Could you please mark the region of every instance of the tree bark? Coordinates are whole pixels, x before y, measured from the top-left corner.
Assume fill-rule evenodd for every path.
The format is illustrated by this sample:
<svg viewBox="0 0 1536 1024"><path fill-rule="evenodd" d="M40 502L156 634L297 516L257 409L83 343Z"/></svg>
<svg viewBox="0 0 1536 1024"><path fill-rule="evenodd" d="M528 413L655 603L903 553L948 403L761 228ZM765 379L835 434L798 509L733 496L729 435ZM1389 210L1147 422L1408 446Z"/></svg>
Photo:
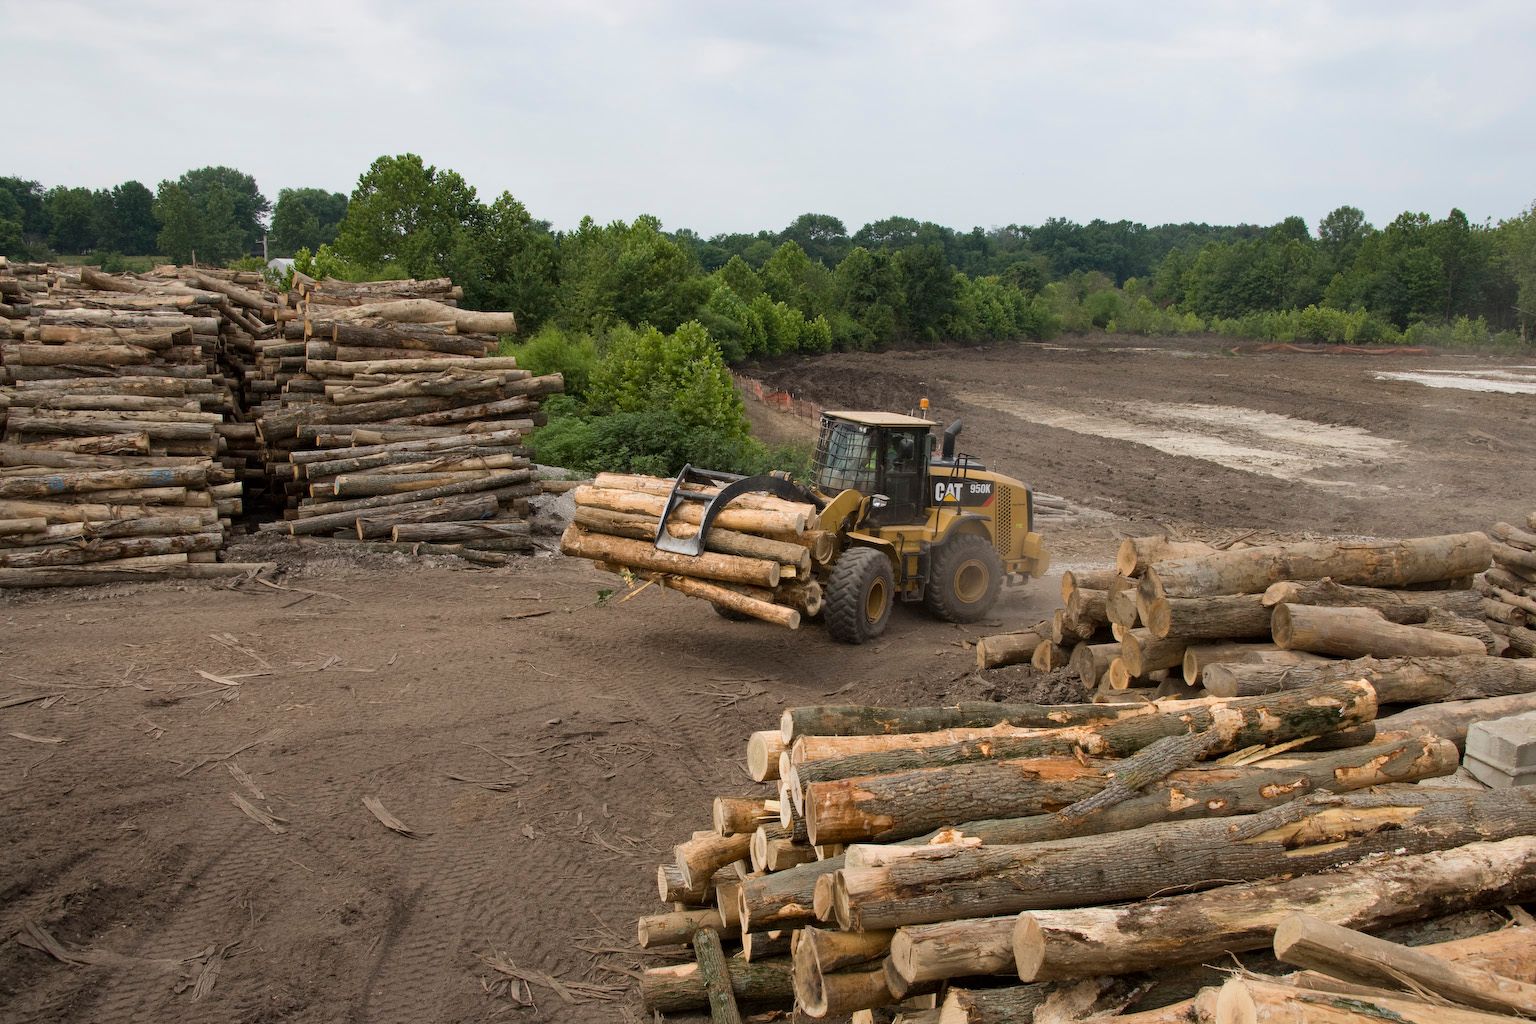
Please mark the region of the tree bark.
<svg viewBox="0 0 1536 1024"><path fill-rule="evenodd" d="M1379 612L1389 621L1400 624L1421 624L1433 610L1438 609L1466 616L1479 615L1481 595L1475 590L1415 590L1405 591L1366 587L1343 586L1329 578L1318 581L1303 583L1287 581L1272 585L1263 593L1262 604L1272 607L1280 604L1370 608Z"/></svg>
<svg viewBox="0 0 1536 1024"><path fill-rule="evenodd" d="M1013 950L1014 915L989 918L971 918L902 927L896 930L890 944L890 962L892 970L909 985L952 978L1016 973Z"/></svg>
<svg viewBox="0 0 1536 1024"><path fill-rule="evenodd" d="M170 536L141 536L110 540L92 540L33 548L0 549L0 567L14 569L56 567L153 555L178 554L200 551L216 551L223 546L223 533L208 532Z"/></svg>
<svg viewBox="0 0 1536 1024"><path fill-rule="evenodd" d="M1282 649L1300 650L1349 658L1364 657L1442 657L1487 654L1486 646L1476 639L1413 626L1393 624L1373 609L1348 607L1291 606L1282 604L1274 607L1273 632L1275 641Z"/></svg>
<svg viewBox="0 0 1536 1024"><path fill-rule="evenodd" d="M1324 664L1330 659L1305 652L1282 651L1271 643L1215 643L1188 646L1182 664L1183 678L1191 685L1203 684L1207 668L1219 664L1261 664L1285 666Z"/></svg>
<svg viewBox="0 0 1536 1024"><path fill-rule="evenodd" d="M483 522L448 521L440 522L421 522L413 524L397 524L390 531L391 540L398 543L417 542L458 543L471 543L477 541L516 539L526 541L530 535L529 523L520 521ZM471 516L467 519L485 518Z"/></svg>
<svg viewBox="0 0 1536 1024"><path fill-rule="evenodd" d="M799 575L809 576L812 566L810 553L802 546L746 533L723 529L715 525L706 537L706 551L772 561L795 566ZM617 513L602 509L578 507L574 515L574 523L589 531L635 540L654 542L657 535L658 522L655 518ZM698 525L673 522L668 527L669 533L681 538L691 538L697 535Z"/></svg>
<svg viewBox="0 0 1536 1024"><path fill-rule="evenodd" d="M478 312L463 309L425 298L413 298L362 304L357 306L326 308L326 318L339 323L362 320L377 319L404 324L424 324L451 323L458 331L466 333L511 334L517 331L515 316L509 312Z"/></svg>
<svg viewBox="0 0 1536 1024"><path fill-rule="evenodd" d="M500 510L500 504L494 495L478 494L437 500L415 507L381 510L375 513L363 512L355 513L354 528L359 540L391 536L395 528L402 524L448 522L458 523L494 517Z"/></svg>
<svg viewBox="0 0 1536 1024"><path fill-rule="evenodd" d="M1061 580L1061 598L1063 607L1069 605L1073 594L1079 589L1094 591L1107 591L1110 579L1116 574L1110 571L1104 570L1093 572L1076 572L1068 570L1063 572Z"/></svg>
<svg viewBox="0 0 1536 1024"><path fill-rule="evenodd" d="M639 986L642 1005L648 1012L669 1013L684 1013L708 1008L709 1002L704 981L696 962L648 969L641 974ZM732 958L726 961L732 993L741 1003L789 1007L794 997L790 963L787 958L752 962Z"/></svg>
<svg viewBox="0 0 1536 1024"><path fill-rule="evenodd" d="M740 914L743 930L759 931L785 927L795 927L814 922L816 918L813 907L816 883L820 877L832 874L842 866L842 857L836 857L795 866L784 871L745 879L740 890Z"/></svg>
<svg viewBox="0 0 1536 1024"><path fill-rule="evenodd" d="M1270 637L1271 612L1258 594L1199 598L1153 598L1146 603L1145 623L1152 636L1160 639L1177 638L1185 641L1202 640L1229 640Z"/></svg>
<svg viewBox="0 0 1536 1024"><path fill-rule="evenodd" d="M798 610L738 592L729 584L718 584L688 576L649 572L640 568L640 573L663 587L728 608L741 614L793 630L800 628L801 618ZM632 567L607 562L597 562L597 568L616 573Z"/></svg>
<svg viewBox="0 0 1536 1024"><path fill-rule="evenodd" d="M1451 741L1432 735L1413 735L1324 754L1316 758L1275 768L1262 763L1237 768L1210 764L1178 772L1148 786L1137 795L1085 817L1073 818L1055 814L964 821L954 826L963 835L981 839L987 845L1019 845L1124 831L1166 821L1183 821L1257 813L1315 792L1344 792L1453 774L1459 766L1459 752ZM911 841L918 844L935 836L930 833Z"/></svg>
<svg viewBox="0 0 1536 1024"><path fill-rule="evenodd" d="M1111 907L1032 911L1019 915L1013 945L1019 976L1026 982L1132 972L1177 963L1195 963L1269 945L1279 923L1299 909L1349 927L1377 929L1461 910L1523 901L1536 891L1531 869L1536 862L1536 839L1521 837L1372 862L1302 877L1228 885L1202 892Z"/></svg>
<svg viewBox="0 0 1536 1024"><path fill-rule="evenodd" d="M1536 690L1509 695L1422 705L1379 719L1375 723L1378 733L1383 736L1399 732L1420 735L1443 737L1460 747L1464 747L1467 730L1472 723L1536 711Z"/></svg>
<svg viewBox="0 0 1536 1024"><path fill-rule="evenodd" d="M723 836L715 833L706 833L674 847L675 863L681 874L684 887L691 890L698 888L718 870L734 862L748 857L751 834Z"/></svg>
<svg viewBox="0 0 1536 1024"><path fill-rule="evenodd" d="M20 569L0 569L0 589L22 589L63 586L78 586L171 579L214 579L245 575L255 576L275 572L277 563L175 563L141 564L148 559L126 559L116 563L93 564L79 567Z"/></svg>
<svg viewBox="0 0 1536 1024"><path fill-rule="evenodd" d="M1208 691L1220 698L1267 694L1341 680L1363 679L1374 685L1380 704L1405 703L1427 703L1503 696L1536 690L1536 665L1514 660L1491 658L1480 652L1472 655L1428 658L1366 658L1312 665L1221 664L1208 667L1202 679Z"/></svg>
<svg viewBox="0 0 1536 1024"><path fill-rule="evenodd" d="M41 517L7 519L0 520L0 536L11 537L40 533L47 529L48 525L47 520Z"/></svg>
<svg viewBox="0 0 1536 1024"><path fill-rule="evenodd" d="M1136 599L1139 580L1117 575L1110 580L1106 588L1106 616L1111 623L1128 629L1136 626L1139 621L1139 611Z"/></svg>
<svg viewBox="0 0 1536 1024"><path fill-rule="evenodd" d="M1376 715L1376 694L1368 683L1331 682L1301 693L1203 701L1180 701L1167 709L1151 703L1110 722L1046 730L997 730L968 736L940 733L880 737L889 742L885 749L868 742L871 738L845 738L821 741L823 761L802 757L796 768L800 784L997 759L1075 755L1078 750L1095 757L1124 757L1163 737L1219 729L1226 751L1275 743L1371 721ZM802 738L791 748L806 753L809 738ZM854 743L865 744L870 752L859 752Z"/></svg>
<svg viewBox="0 0 1536 1024"><path fill-rule="evenodd" d="M761 535L802 535L805 531L807 518L802 514L726 506L721 510L712 523L720 528ZM573 495L576 505L659 518L665 510L666 498L657 495L584 485L575 489ZM684 524L699 525L702 521L703 507L694 502L685 502L673 511L673 520Z"/></svg>
<svg viewBox="0 0 1536 1024"><path fill-rule="evenodd" d="M719 933L715 929L707 927L695 932L692 937L699 972L703 979L711 1017L712 1024L743 1024L733 990L730 969L723 950Z"/></svg>
<svg viewBox="0 0 1536 1024"><path fill-rule="evenodd" d="M1139 577L1155 562L1202 556L1217 550L1209 545L1199 542L1184 542L1174 541L1162 535L1126 538L1118 549L1115 568L1122 577Z"/></svg>
<svg viewBox="0 0 1536 1024"><path fill-rule="evenodd" d="M1381 587L1399 587L1477 573L1487 568L1493 555L1486 535L1479 533L1460 534L1390 541L1352 542L1303 542L1225 551L1163 562L1147 570L1145 578L1150 596L1189 597L1262 593L1270 586L1281 581L1309 581L1330 578L1341 584Z"/></svg>
<svg viewBox="0 0 1536 1024"><path fill-rule="evenodd" d="M1161 823L1130 831L1039 844L968 848L928 847L918 855L878 868L844 868L836 874L834 899L838 923L846 929L886 928L953 918L1139 899L1170 889L1208 887L1213 879L1250 880L1277 874L1327 871L1377 853L1412 854L1527 834L1536 828L1536 794L1507 790L1491 793L1426 789L1411 793L1360 793L1309 798L1248 818Z"/></svg>
<svg viewBox="0 0 1536 1024"><path fill-rule="evenodd" d="M691 941L695 933L704 927L717 929L724 927L719 912L713 909L700 909L673 912L642 917L637 922L638 945L642 948L651 948L664 945L686 945Z"/></svg>
<svg viewBox="0 0 1536 1024"><path fill-rule="evenodd" d="M1275 955L1282 961L1327 974L1347 982L1393 989L1406 984L1449 1001L1492 1012L1528 1016L1536 1015L1536 987L1471 964L1456 964L1433 954L1364 934L1305 913L1295 913L1280 922L1274 934ZM1529 949L1536 955L1536 941L1527 936Z"/></svg>
<svg viewBox="0 0 1536 1024"><path fill-rule="evenodd" d="M1385 1020L1403 1024L1513 1024L1514 1018L1437 1003L1422 1002L1408 997L1307 991L1283 984L1262 981L1256 978L1235 977L1222 986L1217 997L1212 1024L1376 1024Z"/></svg>
<svg viewBox="0 0 1536 1024"><path fill-rule="evenodd" d="M1112 721L1122 717L1149 713L1144 705L1110 705L1088 704L1052 705L976 701L945 707L876 707L857 705L825 705L788 708L781 715L780 737L787 743L806 736L876 736L909 734L951 729L1010 727L1052 729Z"/></svg>
<svg viewBox="0 0 1536 1024"><path fill-rule="evenodd" d="M1067 648L1058 645L1047 639L1043 639L1037 646L1031 657L1030 662L1033 668L1042 673L1047 673L1069 668L1071 651Z"/></svg>
<svg viewBox="0 0 1536 1024"><path fill-rule="evenodd" d="M1030 630L987 636L978 639L976 645L976 666L978 670L984 670L1029 662L1040 643L1049 641L1049 635L1041 632L1038 627Z"/></svg>
<svg viewBox="0 0 1536 1024"><path fill-rule="evenodd" d="M1143 678L1160 669L1181 668L1188 644L1185 636L1157 637L1150 629L1131 629L1122 634L1120 657L1130 675L1137 678Z"/></svg>
<svg viewBox="0 0 1536 1024"><path fill-rule="evenodd" d="M713 802L712 817L715 831L721 835L752 834L763 824L769 822L778 823L779 811L776 801L753 797L716 797Z"/></svg>
<svg viewBox="0 0 1536 1024"><path fill-rule="evenodd" d="M579 527L568 527L562 538L561 549L564 554L654 571L704 579L774 588L780 583L780 565L775 562L707 552L692 556L662 551L644 542L587 532Z"/></svg>
<svg viewBox="0 0 1536 1024"><path fill-rule="evenodd" d="M1103 679L1108 670L1110 662L1121 654L1121 645L1117 642L1100 644L1081 643L1074 647L1069 669L1086 685L1095 686Z"/></svg>

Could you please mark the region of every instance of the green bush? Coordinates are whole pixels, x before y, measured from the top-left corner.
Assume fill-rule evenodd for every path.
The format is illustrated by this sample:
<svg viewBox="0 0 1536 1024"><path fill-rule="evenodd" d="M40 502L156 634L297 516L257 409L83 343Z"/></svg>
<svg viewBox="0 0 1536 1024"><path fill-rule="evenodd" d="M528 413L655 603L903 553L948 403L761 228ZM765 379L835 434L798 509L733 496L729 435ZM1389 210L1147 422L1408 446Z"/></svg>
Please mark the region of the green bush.
<svg viewBox="0 0 1536 1024"><path fill-rule="evenodd" d="M1133 334L1147 336L1202 334L1206 329L1205 321L1194 314L1160 307L1143 294L1127 304L1117 316L1105 326L1110 333Z"/></svg>
<svg viewBox="0 0 1536 1024"><path fill-rule="evenodd" d="M690 423L672 409L661 408L604 415L552 416L550 424L533 434L530 444L539 462L589 474L606 471L673 476L685 465L750 475L780 469L805 475L809 464L809 450L791 447L768 448L751 438Z"/></svg>
<svg viewBox="0 0 1536 1024"><path fill-rule="evenodd" d="M700 322L685 323L669 336L652 327L637 329L619 326L610 336L608 348L593 368L586 393L590 410L597 413L635 413L664 408L689 429L696 429L730 438L745 439L749 432L742 403L721 353Z"/></svg>
<svg viewBox="0 0 1536 1024"><path fill-rule="evenodd" d="M526 369L537 375L559 373L563 375L565 384L564 391L567 396L580 397L586 394L594 368L599 356L597 343L590 334L565 331L551 324L547 324L529 339L520 343L505 338L497 350L497 355L516 357L520 368Z"/></svg>

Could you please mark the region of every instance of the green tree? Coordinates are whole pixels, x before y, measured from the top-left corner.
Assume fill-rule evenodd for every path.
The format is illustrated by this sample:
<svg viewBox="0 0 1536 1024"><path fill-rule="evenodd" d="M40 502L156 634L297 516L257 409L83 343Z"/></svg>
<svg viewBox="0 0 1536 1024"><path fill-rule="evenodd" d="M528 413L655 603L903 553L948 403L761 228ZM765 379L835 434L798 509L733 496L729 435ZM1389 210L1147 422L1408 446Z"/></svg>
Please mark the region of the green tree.
<svg viewBox="0 0 1536 1024"><path fill-rule="evenodd" d="M24 241L23 224L23 215L19 204L11 192L0 187L0 253L18 259L30 259L30 250Z"/></svg>
<svg viewBox="0 0 1536 1024"><path fill-rule="evenodd" d="M796 243L810 258L828 268L834 267L847 253L850 243L847 230L842 220L832 215L807 213L799 216L779 235L783 240Z"/></svg>
<svg viewBox="0 0 1536 1024"><path fill-rule="evenodd" d="M1333 210L1320 221L1318 227L1319 245L1329 264L1332 273L1345 272L1352 266L1364 241L1375 229L1366 221L1363 211L1355 207L1346 205Z"/></svg>
<svg viewBox="0 0 1536 1024"><path fill-rule="evenodd" d="M291 257L301 248L316 250L335 241L341 223L347 212L348 200L345 195L315 188L281 189L273 213L268 252L273 256Z"/></svg>
<svg viewBox="0 0 1536 1024"><path fill-rule="evenodd" d="M465 230L479 229L483 211L473 187L454 171L427 166L418 155L380 156L359 179L337 234L335 249L343 258L360 265L374 267L396 264L411 278L442 277Z"/></svg>
<svg viewBox="0 0 1536 1024"><path fill-rule="evenodd" d="M222 263L259 249L265 217L271 207L251 176L232 168L219 166L199 168L185 173L175 182L162 181L158 187L154 211L162 226L158 239L159 249L177 262L189 262L195 254L198 261L205 263Z"/></svg>
<svg viewBox="0 0 1536 1024"><path fill-rule="evenodd" d="M57 252L79 255L100 248L99 211L90 189L56 186L45 193L44 210L50 226L48 243Z"/></svg>
<svg viewBox="0 0 1536 1024"><path fill-rule="evenodd" d="M775 301L784 302L811 317L823 314L829 307L832 284L832 274L826 267L815 261L795 241L785 241L764 264L760 273L764 289Z"/></svg>
<svg viewBox="0 0 1536 1024"><path fill-rule="evenodd" d="M835 342L841 348L866 349L891 341L898 333L902 301L901 286L891 257L883 252L873 252L860 246L852 249L834 272L834 296L837 311L832 320Z"/></svg>
<svg viewBox="0 0 1536 1024"><path fill-rule="evenodd" d="M104 240L103 244L112 250L127 255L150 255L156 253L156 243L160 225L154 214L154 195L142 182L131 180L114 187L110 192L111 226L110 240Z"/></svg>
<svg viewBox="0 0 1536 1024"><path fill-rule="evenodd" d="M611 336L608 351L593 370L588 391L589 403L596 412L619 413L659 410L669 412L685 427L714 433L733 441L745 441L749 432L743 404L718 347L701 324L692 320L668 335L653 327L618 327Z"/></svg>
<svg viewBox="0 0 1536 1024"><path fill-rule="evenodd" d="M691 318L709 295L711 288L687 248L662 233L657 218L643 214L628 225L621 220L603 226L585 217L576 230L560 239L559 318L570 329L601 331L616 323L649 324L669 331Z"/></svg>
<svg viewBox="0 0 1536 1024"><path fill-rule="evenodd" d="M1522 336L1528 337L1531 326L1536 324L1536 202L1519 215L1500 223L1497 234L1498 256L1506 271L1512 276L1516 289L1515 305Z"/></svg>
<svg viewBox="0 0 1536 1024"><path fill-rule="evenodd" d="M902 297L901 320L903 329L913 337L928 340L937 340L943 336L944 330L955 311L959 291L954 272L945 258L942 248L936 244L908 246L898 251L892 262Z"/></svg>
<svg viewBox="0 0 1536 1024"><path fill-rule="evenodd" d="M547 222L535 221L523 205L505 191L479 216L476 226L461 228L446 269L465 289L465 304L473 308L510 310L518 314L520 329L526 333L536 331L553 313L556 301L558 261L556 242Z"/></svg>
<svg viewBox="0 0 1536 1024"><path fill-rule="evenodd" d="M7 230L20 241L12 241L5 248L5 254L24 259L37 255L47 243L48 227L44 200L45 194L39 182L15 177L0 177L0 191L9 197L10 203L0 200L0 219L8 223L9 228L0 228L0 232Z"/></svg>

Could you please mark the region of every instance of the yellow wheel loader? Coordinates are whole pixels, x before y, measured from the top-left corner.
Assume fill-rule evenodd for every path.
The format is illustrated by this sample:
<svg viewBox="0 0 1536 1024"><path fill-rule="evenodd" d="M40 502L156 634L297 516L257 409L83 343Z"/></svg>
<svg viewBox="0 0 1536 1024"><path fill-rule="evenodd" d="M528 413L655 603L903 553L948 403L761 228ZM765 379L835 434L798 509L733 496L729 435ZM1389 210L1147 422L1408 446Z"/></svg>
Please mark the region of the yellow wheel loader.
<svg viewBox="0 0 1536 1024"><path fill-rule="evenodd" d="M856 645L884 632L895 600L922 601L933 615L952 622L974 622L989 613L1004 582L1020 584L1047 571L1050 559L1034 526L1031 491L1022 481L988 470L971 457L954 452L962 421L953 421L938 439L933 433L936 423L923 417L876 412L835 411L822 414L811 480L803 486L778 473L746 478L685 468L672 492L655 541L658 549L698 555L717 512L742 492L764 492L814 505L820 514L816 526L835 539L835 558L817 571L824 590L823 619L832 638ZM698 532L687 538L673 536L666 529L667 518L680 501L707 501ZM685 484L724 485L708 497L689 491Z"/></svg>

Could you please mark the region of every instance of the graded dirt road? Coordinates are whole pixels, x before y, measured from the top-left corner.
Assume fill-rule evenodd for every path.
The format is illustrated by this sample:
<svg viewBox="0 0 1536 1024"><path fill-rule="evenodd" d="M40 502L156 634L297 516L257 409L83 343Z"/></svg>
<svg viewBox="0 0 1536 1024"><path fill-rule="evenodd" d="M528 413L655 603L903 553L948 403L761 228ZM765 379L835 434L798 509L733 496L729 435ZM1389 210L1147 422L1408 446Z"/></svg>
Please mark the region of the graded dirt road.
<svg viewBox="0 0 1536 1024"><path fill-rule="evenodd" d="M656 910L654 865L706 818L712 795L751 791L740 761L745 738L791 704L833 701L933 702L994 695L1073 699L1072 689L1019 668L973 676L972 637L1034 622L1056 606L1054 578L1007 593L989 622L956 628L900 607L886 637L863 649L833 645L816 626L796 634L717 618L702 605L652 587L626 602L599 598L616 580L558 556L528 559L507 570L457 570L385 556L307 562L277 547L281 586L141 585L0 596L0 1021L640 1021L624 971L658 961L631 953L634 917ZM1117 515L1044 526L1058 567L1108 562L1120 534L1168 527L1193 536L1426 533L1479 528L1536 507L1536 422L1530 393L1433 388L1375 373L1431 371L1439 381L1525 385L1531 371L1490 358L1227 354L1214 344L1145 345L1083 339L1049 346L825 357L758 374L824 404L905 409L926 392L938 418L965 417L961 448L1052 493ZM372 796L416 835L392 833L363 805ZM792 437L807 425L778 417L773 428ZM517 984L488 960L532 979Z"/></svg>

